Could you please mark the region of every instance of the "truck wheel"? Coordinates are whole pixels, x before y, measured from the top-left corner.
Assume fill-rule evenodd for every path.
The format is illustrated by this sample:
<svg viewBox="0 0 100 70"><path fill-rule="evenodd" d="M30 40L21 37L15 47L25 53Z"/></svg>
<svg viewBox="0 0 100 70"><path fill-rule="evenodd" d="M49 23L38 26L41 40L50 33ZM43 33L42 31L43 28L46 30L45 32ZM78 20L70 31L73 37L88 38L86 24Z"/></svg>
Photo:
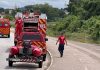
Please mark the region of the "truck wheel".
<svg viewBox="0 0 100 70"><path fill-rule="evenodd" d="M15 47L17 44L17 42L15 40L14 43Z"/></svg>
<svg viewBox="0 0 100 70"><path fill-rule="evenodd" d="M39 68L43 68L42 67L43 62L41 60L39 63Z"/></svg>
<svg viewBox="0 0 100 70"><path fill-rule="evenodd" d="M10 38L10 34L8 34L8 38Z"/></svg>
<svg viewBox="0 0 100 70"><path fill-rule="evenodd" d="M7 36L9 39L10 35L10 34L8 34Z"/></svg>
<svg viewBox="0 0 100 70"><path fill-rule="evenodd" d="M13 61L10 61L9 59L8 63L9 67L12 67L13 65ZM9 55L9 58L12 58L14 56Z"/></svg>
<svg viewBox="0 0 100 70"><path fill-rule="evenodd" d="M43 61L46 61L46 54L44 54L43 57Z"/></svg>
<svg viewBox="0 0 100 70"><path fill-rule="evenodd" d="M7 62L9 63L9 67L12 67L13 65L13 61L11 61Z"/></svg>

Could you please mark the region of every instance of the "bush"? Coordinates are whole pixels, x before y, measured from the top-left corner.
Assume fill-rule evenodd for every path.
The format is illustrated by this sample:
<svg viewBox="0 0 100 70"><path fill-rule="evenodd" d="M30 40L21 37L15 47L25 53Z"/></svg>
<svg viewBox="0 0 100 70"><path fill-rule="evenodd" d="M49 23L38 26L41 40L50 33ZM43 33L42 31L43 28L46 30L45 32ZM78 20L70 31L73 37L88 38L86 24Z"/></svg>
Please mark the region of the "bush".
<svg viewBox="0 0 100 70"><path fill-rule="evenodd" d="M98 16L94 16L96 17L92 17L85 22L82 28L83 32L86 31L87 31L87 32L90 36L91 39L96 40L100 40L100 17Z"/></svg>
<svg viewBox="0 0 100 70"><path fill-rule="evenodd" d="M10 20L11 22L14 18L14 17L10 15L5 15L4 18L6 18Z"/></svg>

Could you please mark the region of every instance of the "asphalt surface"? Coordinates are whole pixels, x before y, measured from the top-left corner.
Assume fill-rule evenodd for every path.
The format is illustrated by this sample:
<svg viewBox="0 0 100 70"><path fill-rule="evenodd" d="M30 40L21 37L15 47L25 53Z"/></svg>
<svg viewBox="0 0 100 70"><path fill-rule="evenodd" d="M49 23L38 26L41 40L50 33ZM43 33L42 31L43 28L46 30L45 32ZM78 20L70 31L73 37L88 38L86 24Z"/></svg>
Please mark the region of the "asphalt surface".
<svg viewBox="0 0 100 70"><path fill-rule="evenodd" d="M48 53L47 58L47 59L43 64L43 68L38 68L38 64L30 63L23 63L25 62L21 63L15 63L14 62L13 67L9 67L8 65L8 61L7 63L6 58L8 58L9 48L14 45L13 42L14 38L14 34L12 33L11 32L11 37L9 38L0 38L0 70L45 70L49 67L50 63L50 59L51 61L50 56Z"/></svg>
<svg viewBox="0 0 100 70"><path fill-rule="evenodd" d="M48 48L50 51L52 55L53 60L52 64L49 69L50 70L100 70L100 52L99 54L100 47L99 45L89 44L81 43L72 41L68 41L68 45L66 47L65 45L64 56L61 58L57 49L58 48L58 44L57 46L56 43L57 39L55 38L49 37L48 36L49 40L47 43L49 48Z"/></svg>

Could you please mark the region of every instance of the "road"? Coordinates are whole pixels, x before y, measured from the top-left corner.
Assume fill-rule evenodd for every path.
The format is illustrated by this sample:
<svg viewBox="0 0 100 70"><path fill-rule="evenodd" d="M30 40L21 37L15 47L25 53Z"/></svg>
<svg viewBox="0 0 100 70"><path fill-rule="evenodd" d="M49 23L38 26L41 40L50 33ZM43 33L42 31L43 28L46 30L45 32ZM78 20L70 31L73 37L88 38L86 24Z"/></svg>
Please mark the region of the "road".
<svg viewBox="0 0 100 70"><path fill-rule="evenodd" d="M48 45L49 48L48 48L50 51L52 55L53 61L52 60L52 64L49 69L50 70L100 70L100 46L98 45L88 44L71 41L68 41L68 45L66 47L65 45L64 56L61 58L57 49L57 46L59 46L55 44L57 40L58 39L51 37L47 37L49 38Z"/></svg>
<svg viewBox="0 0 100 70"><path fill-rule="evenodd" d="M29 63L14 63L14 66L13 67L9 67L8 64L8 62L6 60L7 56L8 58L9 48L15 44L13 44L14 36L14 35L11 31L11 35L10 33L11 37L9 38L0 38L0 70L46 70L48 67L50 63L50 56L48 53L47 58L47 62L46 60L43 64L43 68L38 68L38 65L37 64Z"/></svg>

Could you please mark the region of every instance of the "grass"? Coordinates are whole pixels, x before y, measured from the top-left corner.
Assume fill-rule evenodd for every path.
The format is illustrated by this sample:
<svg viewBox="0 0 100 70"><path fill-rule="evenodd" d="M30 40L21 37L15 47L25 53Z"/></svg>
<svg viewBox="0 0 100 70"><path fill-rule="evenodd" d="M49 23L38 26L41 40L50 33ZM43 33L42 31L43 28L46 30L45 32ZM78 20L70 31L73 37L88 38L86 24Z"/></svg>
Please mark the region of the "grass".
<svg viewBox="0 0 100 70"><path fill-rule="evenodd" d="M85 33L72 33L66 32L65 34L69 40L78 41L84 43L89 43L100 44L100 41L93 41L90 37L89 39L89 35ZM47 35L49 36L56 37L58 36L54 34L57 33L51 30L47 30Z"/></svg>
<svg viewBox="0 0 100 70"><path fill-rule="evenodd" d="M66 34L70 40L73 40L83 42L88 42L88 35L87 35L83 33L66 33Z"/></svg>

